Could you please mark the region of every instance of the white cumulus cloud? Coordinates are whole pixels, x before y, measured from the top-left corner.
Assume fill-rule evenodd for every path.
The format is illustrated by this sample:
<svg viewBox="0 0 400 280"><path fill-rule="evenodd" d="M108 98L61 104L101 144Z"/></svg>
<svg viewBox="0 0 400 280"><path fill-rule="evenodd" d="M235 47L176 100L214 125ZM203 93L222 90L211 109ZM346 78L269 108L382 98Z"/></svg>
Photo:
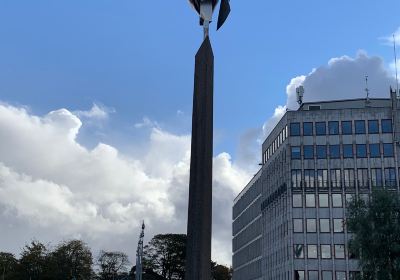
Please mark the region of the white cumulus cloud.
<svg viewBox="0 0 400 280"><path fill-rule="evenodd" d="M127 252L132 258L135 251L140 222L143 218L148 225L146 235L148 239L156 233L179 232L186 232L186 224L189 168L190 164L190 135L175 135L157 127L151 128L148 143L148 150L140 157L120 153L117 148L100 142L94 149L88 149L77 142L76 138L83 123L76 114L64 109L54 111L44 116L34 116L23 108L2 104L0 110L0 222L4 238L0 239L0 248L18 253L19 249L33 237L46 242L56 242L66 238L84 238L95 250L106 249L118 249ZM223 153L214 158L214 203L213 256L217 261L227 264L231 263L231 210L234 197L249 179L249 174L233 164L229 154Z"/></svg>

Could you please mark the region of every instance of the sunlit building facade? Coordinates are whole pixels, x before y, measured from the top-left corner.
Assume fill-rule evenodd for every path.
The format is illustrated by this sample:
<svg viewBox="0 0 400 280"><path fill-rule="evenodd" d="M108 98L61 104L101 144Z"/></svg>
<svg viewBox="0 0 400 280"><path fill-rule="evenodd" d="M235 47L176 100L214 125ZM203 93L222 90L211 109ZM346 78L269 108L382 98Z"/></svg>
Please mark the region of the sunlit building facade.
<svg viewBox="0 0 400 280"><path fill-rule="evenodd" d="M234 201L233 212L233 280L353 280L359 272L357 260L349 253L347 244L352 234L346 229L346 204L355 197L367 200L372 189L379 188L399 189L399 171L398 150L400 122L400 104L394 92L389 99L362 99L307 103L303 103L297 111L287 111L262 145L262 167Z"/></svg>

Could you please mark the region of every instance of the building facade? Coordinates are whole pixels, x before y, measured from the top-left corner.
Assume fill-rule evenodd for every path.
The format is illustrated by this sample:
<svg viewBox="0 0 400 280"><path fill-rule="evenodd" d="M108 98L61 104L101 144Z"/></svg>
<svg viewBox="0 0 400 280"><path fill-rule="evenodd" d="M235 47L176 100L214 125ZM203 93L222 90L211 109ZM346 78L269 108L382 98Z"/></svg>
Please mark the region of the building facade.
<svg viewBox="0 0 400 280"><path fill-rule="evenodd" d="M303 103L297 111L287 111L262 145L262 167L235 200L233 208L233 280L318 280L353 280L359 272L357 260L348 252L347 243L351 236L345 225L346 205L355 197L367 200L372 189L377 188L388 188L399 192L399 160L398 145L400 138L400 102L393 91L389 99L360 99L323 102Z"/></svg>

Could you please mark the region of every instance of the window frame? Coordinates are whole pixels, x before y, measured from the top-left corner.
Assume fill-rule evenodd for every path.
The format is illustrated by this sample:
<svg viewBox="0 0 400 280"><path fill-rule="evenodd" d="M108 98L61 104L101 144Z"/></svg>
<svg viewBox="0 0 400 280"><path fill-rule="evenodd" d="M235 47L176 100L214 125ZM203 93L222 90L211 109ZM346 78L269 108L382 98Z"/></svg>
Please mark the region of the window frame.
<svg viewBox="0 0 400 280"><path fill-rule="evenodd" d="M341 121L342 136L343 135L352 135L353 133L353 128L352 121ZM345 130L343 124L350 124L350 133L348 133L347 127Z"/></svg>
<svg viewBox="0 0 400 280"><path fill-rule="evenodd" d="M331 231L331 227L330 225L331 223L329 218L320 218L319 221L319 232L322 233L330 233ZM322 221L326 221L328 222L327 226L328 224L328 231L323 231Z"/></svg>
<svg viewBox="0 0 400 280"><path fill-rule="evenodd" d="M316 158L319 159L327 159L327 146L325 145L316 145ZM324 150L324 156L322 157L320 157L320 149Z"/></svg>
<svg viewBox="0 0 400 280"><path fill-rule="evenodd" d="M344 233L344 218L333 218L333 233ZM340 221L341 226L340 227L340 231L337 231L336 225L336 221Z"/></svg>
<svg viewBox="0 0 400 280"><path fill-rule="evenodd" d="M366 134L366 129L365 120L355 120L354 123L354 128L355 134L362 135L362 134ZM358 127L358 124L363 124L363 126ZM361 131L358 131L359 128L362 128Z"/></svg>
<svg viewBox="0 0 400 280"><path fill-rule="evenodd" d="M343 197L342 193L332 193L331 196L332 204L332 208L343 208ZM340 206L334 202L337 201L333 198L336 197L337 197L340 196Z"/></svg>
<svg viewBox="0 0 400 280"><path fill-rule="evenodd" d="M328 121L328 134L331 135L339 135L339 121Z"/></svg>
<svg viewBox="0 0 400 280"><path fill-rule="evenodd" d="M303 145L303 155L304 159L314 159L314 145ZM311 151L311 153L306 156L306 151L307 149L307 153Z"/></svg>
<svg viewBox="0 0 400 280"><path fill-rule="evenodd" d="M334 258L337 259L345 259L346 255L346 253L345 244L335 244L333 245L334 249ZM342 246L343 248L343 253L342 257L340 256L339 258L337 255L337 246Z"/></svg>
<svg viewBox="0 0 400 280"><path fill-rule="evenodd" d="M295 208L303 208L304 203L303 200L303 194L292 194L292 207ZM300 200L298 201L302 202L300 204L302 205L298 206L295 206L295 201L294 197L296 196L296 197L300 197Z"/></svg>
<svg viewBox="0 0 400 280"><path fill-rule="evenodd" d="M329 147L329 158L332 159L340 159L341 157L340 145L337 144L333 145L330 144ZM335 151L338 153L333 156L331 155L333 154L335 154L331 152L333 151L337 150Z"/></svg>
<svg viewBox="0 0 400 280"><path fill-rule="evenodd" d="M327 135L326 126L326 121L322 122L315 122L315 135L319 136L323 136ZM323 130L320 132L319 133L319 129L321 129ZM322 129L322 125L322 124L325 126L323 126L324 128Z"/></svg>
<svg viewBox="0 0 400 280"><path fill-rule="evenodd" d="M321 259L332 259L332 248L331 244L320 244L320 249L321 255L320 253ZM329 245L329 257L324 257L324 253L323 248L327 248Z"/></svg>
<svg viewBox="0 0 400 280"><path fill-rule="evenodd" d="M344 159L349 158L354 158L354 148L353 144L345 144L341 145L344 147L342 147L343 153L343 157ZM351 156L348 156L347 152L350 150L346 150L350 147L351 147Z"/></svg>
<svg viewBox="0 0 400 280"><path fill-rule="evenodd" d="M356 157L359 158L367 158L368 154L367 153L367 149L366 144L356 144ZM364 147L365 154L363 153L364 154L358 153L362 151L358 149L362 147Z"/></svg>
<svg viewBox="0 0 400 280"><path fill-rule="evenodd" d="M394 147L393 143L383 143L383 157L387 158L390 157L394 157ZM390 151L390 154L386 153L389 151ZM388 151L388 147L390 147L389 149Z"/></svg>
<svg viewBox="0 0 400 280"><path fill-rule="evenodd" d="M329 208L330 205L329 200L329 194L327 193L319 193L318 196L318 202L319 208ZM321 202L321 196L325 196L324 197L326 196L326 201L327 203L322 205ZM327 206L324 206L325 205Z"/></svg>
<svg viewBox="0 0 400 280"><path fill-rule="evenodd" d="M314 132L314 127L313 122L303 122L303 136L313 136ZM311 125L311 132L310 134L309 129L310 127L307 126Z"/></svg>
<svg viewBox="0 0 400 280"><path fill-rule="evenodd" d="M369 154L370 158L380 158L381 156L381 154L380 143L369 143L368 146L369 150ZM374 151L373 147L377 147L378 151L377 149L377 153L376 155L376 151L374 152L372 151Z"/></svg>
<svg viewBox="0 0 400 280"><path fill-rule="evenodd" d="M380 129L379 128L379 120L368 120L368 134L379 134ZM376 124L376 128L371 126L371 124L375 124L374 123ZM372 128L374 129L371 129Z"/></svg>
<svg viewBox="0 0 400 280"><path fill-rule="evenodd" d="M293 233L303 233L304 231L304 226L303 219L301 218L293 218ZM297 222L301 221L299 222L301 222L301 227L301 231L296 231L296 221ZM298 225L300 225L300 224L297 224Z"/></svg>
<svg viewBox="0 0 400 280"><path fill-rule="evenodd" d="M300 122L292 122L294 123L290 123L290 136L301 136L301 126ZM297 128L298 130L298 134L293 132L297 132Z"/></svg>
<svg viewBox="0 0 400 280"><path fill-rule="evenodd" d="M301 160L301 146L291 146L291 159L294 160ZM298 155L298 157L296 152L296 154L294 153L294 149L298 149L299 150ZM295 154L296 156L294 156Z"/></svg>
<svg viewBox="0 0 400 280"><path fill-rule="evenodd" d="M318 259L318 245L316 244L307 244L307 259ZM312 245L315 249L316 254L315 257L310 257L310 256L309 252L311 251L310 248Z"/></svg>
<svg viewBox="0 0 400 280"><path fill-rule="evenodd" d="M316 233L317 231L317 222L316 218L306 218L306 233ZM309 221L313 221L314 223L314 231L311 231L309 228Z"/></svg>
<svg viewBox="0 0 400 280"><path fill-rule="evenodd" d="M313 194L307 194L306 192L305 197L305 204L306 208L316 208L316 201L315 194L311 193ZM313 206L309 206L308 203L308 197L311 197L312 196L314 197L313 202Z"/></svg>
<svg viewBox="0 0 400 280"><path fill-rule="evenodd" d="M391 133L393 133L393 124L392 119L382 119L381 122L381 126L382 134ZM389 130L387 126L386 126L389 121L390 123L390 128Z"/></svg>

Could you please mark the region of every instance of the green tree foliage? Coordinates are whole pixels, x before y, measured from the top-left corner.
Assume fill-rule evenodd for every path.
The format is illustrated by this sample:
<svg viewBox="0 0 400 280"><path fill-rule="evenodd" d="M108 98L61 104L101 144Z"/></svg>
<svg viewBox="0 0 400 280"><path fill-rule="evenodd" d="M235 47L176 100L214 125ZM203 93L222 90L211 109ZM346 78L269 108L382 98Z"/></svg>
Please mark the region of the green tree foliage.
<svg viewBox="0 0 400 280"><path fill-rule="evenodd" d="M21 257L19 263L18 270L17 274L24 279L37 280L45 278L47 267L46 268L48 261L47 257L48 251L45 245L37 241L32 241L30 244L25 246L21 254Z"/></svg>
<svg viewBox="0 0 400 280"><path fill-rule="evenodd" d="M92 266L92 254L90 248L83 242L79 240L72 240L70 241L61 243L52 253L50 253L48 257L49 261L48 261L50 268L48 272L52 279L68 279L83 280L90 279L93 273Z"/></svg>
<svg viewBox="0 0 400 280"><path fill-rule="evenodd" d="M11 276L15 273L17 269L18 261L13 254L4 252L0 252L0 279L3 280L7 279L11 279Z"/></svg>
<svg viewBox="0 0 400 280"><path fill-rule="evenodd" d="M212 262L211 264L212 280L228 280L232 279L232 268L229 268L223 265L220 265L215 262Z"/></svg>
<svg viewBox="0 0 400 280"><path fill-rule="evenodd" d="M99 268L99 279L104 280L111 280L118 279L122 276L128 275L128 263L129 265L128 257L125 253L119 252L109 252L101 251L97 261L97 265Z"/></svg>
<svg viewBox="0 0 400 280"><path fill-rule="evenodd" d="M170 280L174 279L179 280L184 279L185 269L186 247L186 242L187 238L185 234L160 234L153 237L149 243L144 249L144 267L151 269L166 279Z"/></svg>
<svg viewBox="0 0 400 280"><path fill-rule="evenodd" d="M347 224L349 231L353 232L353 236L349 243L349 251L359 257L363 280L400 280L400 205L399 196L395 193L383 190L374 191L369 202L367 203L360 199L354 200L349 205L347 216Z"/></svg>

